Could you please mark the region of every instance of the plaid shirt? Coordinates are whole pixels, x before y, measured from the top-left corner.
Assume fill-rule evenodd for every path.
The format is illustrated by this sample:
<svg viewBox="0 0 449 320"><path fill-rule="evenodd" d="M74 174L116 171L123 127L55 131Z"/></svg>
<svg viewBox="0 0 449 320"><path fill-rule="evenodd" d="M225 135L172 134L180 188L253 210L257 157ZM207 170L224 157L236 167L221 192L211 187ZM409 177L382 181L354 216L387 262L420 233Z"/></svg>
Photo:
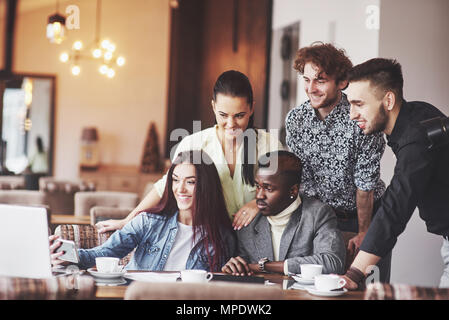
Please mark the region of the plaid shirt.
<svg viewBox="0 0 449 320"><path fill-rule="evenodd" d="M385 190L385 185L380 178L380 161L385 148L385 141L382 133L370 135L365 135L355 121L349 119L350 105L344 93L341 100L324 120L320 120L317 116L309 101L291 110L288 114L286 120L286 140L288 148L299 157L303 164L303 171L301 188L307 196L317 198L338 210L347 211L356 210L356 193L357 189L368 191L374 190L374 200L379 199Z"/></svg>

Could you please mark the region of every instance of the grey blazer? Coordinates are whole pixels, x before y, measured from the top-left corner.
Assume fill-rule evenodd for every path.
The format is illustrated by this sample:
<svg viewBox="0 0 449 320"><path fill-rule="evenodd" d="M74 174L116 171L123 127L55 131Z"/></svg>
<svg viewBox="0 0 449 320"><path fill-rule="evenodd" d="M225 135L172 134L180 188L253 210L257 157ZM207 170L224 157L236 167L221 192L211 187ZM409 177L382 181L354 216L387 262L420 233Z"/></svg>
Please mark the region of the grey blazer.
<svg viewBox="0 0 449 320"><path fill-rule="evenodd" d="M323 264L323 273L330 273L343 274L344 272L346 250L341 232L337 228L337 218L332 208L318 200L301 196L302 202L298 209L293 213L282 235L279 253L279 261L287 260L289 273L300 273L300 264ZM248 263L257 263L260 258L267 257L270 261L274 259L270 225L266 217L259 213L248 226L237 231L238 245L238 255L245 259Z"/></svg>

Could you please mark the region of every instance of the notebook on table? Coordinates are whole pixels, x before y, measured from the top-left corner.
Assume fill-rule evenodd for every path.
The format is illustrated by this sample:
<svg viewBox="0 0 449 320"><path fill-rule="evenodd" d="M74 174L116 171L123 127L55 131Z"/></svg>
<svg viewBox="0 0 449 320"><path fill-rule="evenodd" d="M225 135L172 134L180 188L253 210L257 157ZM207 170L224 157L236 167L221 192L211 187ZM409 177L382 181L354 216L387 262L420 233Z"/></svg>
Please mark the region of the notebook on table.
<svg viewBox="0 0 449 320"><path fill-rule="evenodd" d="M265 279L263 278L265 277L253 276L238 276L226 274L214 274L214 275L211 281L227 281L232 282L251 283L255 283L264 284Z"/></svg>

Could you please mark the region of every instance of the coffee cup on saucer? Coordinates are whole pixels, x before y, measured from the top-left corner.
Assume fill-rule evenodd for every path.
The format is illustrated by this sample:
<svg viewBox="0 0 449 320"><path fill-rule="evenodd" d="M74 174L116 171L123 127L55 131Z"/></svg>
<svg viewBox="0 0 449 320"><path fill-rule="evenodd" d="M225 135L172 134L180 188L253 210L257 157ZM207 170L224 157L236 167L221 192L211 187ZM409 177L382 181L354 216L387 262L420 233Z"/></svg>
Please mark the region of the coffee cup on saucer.
<svg viewBox="0 0 449 320"><path fill-rule="evenodd" d="M315 288L319 291L327 291L336 290L340 289L344 287L346 283L346 280L337 275L319 275L315 277Z"/></svg>
<svg viewBox="0 0 449 320"><path fill-rule="evenodd" d="M110 273L119 272L121 271L121 267L119 265L119 258L111 257L98 257L95 259L96 263L96 267L98 272L103 273Z"/></svg>
<svg viewBox="0 0 449 320"><path fill-rule="evenodd" d="M208 282L213 278L213 274L204 270L182 270L181 273L180 271L181 275L182 282L197 283L204 283Z"/></svg>
<svg viewBox="0 0 449 320"><path fill-rule="evenodd" d="M322 265L314 264L302 264L300 265L301 273L301 277L306 280L313 280L316 276L321 275L323 267Z"/></svg>

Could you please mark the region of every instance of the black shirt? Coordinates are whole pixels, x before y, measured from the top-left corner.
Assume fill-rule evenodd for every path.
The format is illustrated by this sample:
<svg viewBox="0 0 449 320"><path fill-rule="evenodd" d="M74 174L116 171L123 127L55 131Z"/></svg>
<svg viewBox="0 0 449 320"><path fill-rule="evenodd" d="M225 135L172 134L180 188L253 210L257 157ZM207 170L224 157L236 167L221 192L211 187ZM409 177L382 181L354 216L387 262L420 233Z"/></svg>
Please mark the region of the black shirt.
<svg viewBox="0 0 449 320"><path fill-rule="evenodd" d="M398 237L404 230L416 207L418 207L420 217L425 221L428 231L435 234L444 236L449 235L449 145L429 150L430 142L427 137L424 127L419 124L420 121L436 117L445 116L438 109L428 103L416 101L412 102L404 101L392 132L387 138L388 144L392 149L397 159L393 177L389 186L381 199L381 204L375 215L364 240L361 246L361 250L382 257L386 255L395 245Z"/></svg>

